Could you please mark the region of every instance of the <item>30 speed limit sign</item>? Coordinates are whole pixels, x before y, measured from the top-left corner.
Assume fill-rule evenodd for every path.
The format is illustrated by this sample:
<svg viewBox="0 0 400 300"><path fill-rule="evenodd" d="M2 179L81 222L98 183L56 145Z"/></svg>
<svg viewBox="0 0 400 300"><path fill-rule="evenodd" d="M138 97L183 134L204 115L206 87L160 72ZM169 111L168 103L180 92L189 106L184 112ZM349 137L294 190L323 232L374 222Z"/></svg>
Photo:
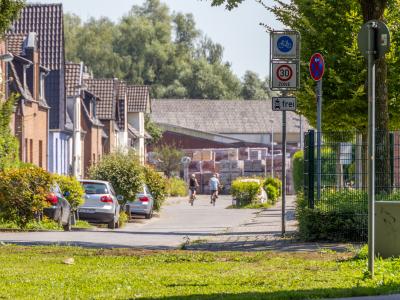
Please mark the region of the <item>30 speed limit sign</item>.
<svg viewBox="0 0 400 300"><path fill-rule="evenodd" d="M292 90L298 88L298 74L297 63L276 62L272 62L272 83L271 88L278 90L286 90L284 89Z"/></svg>

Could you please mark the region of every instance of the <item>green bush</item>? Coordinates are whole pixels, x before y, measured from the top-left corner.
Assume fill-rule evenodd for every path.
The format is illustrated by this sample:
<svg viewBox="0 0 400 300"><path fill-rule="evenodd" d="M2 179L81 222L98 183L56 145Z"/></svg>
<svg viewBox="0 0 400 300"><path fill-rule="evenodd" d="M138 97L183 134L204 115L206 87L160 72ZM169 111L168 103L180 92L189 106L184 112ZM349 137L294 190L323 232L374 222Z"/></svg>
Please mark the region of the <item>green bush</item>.
<svg viewBox="0 0 400 300"><path fill-rule="evenodd" d="M276 203L277 200L279 196L279 193L276 187L270 184L268 184L265 190L267 194L268 200L269 201L273 204Z"/></svg>
<svg viewBox="0 0 400 300"><path fill-rule="evenodd" d="M267 190L268 185L273 185L271 186L275 187L278 192L278 197L281 196L282 192L282 183L280 179L276 178L275 178L269 177L271 178L266 178L264 182L263 183L264 190Z"/></svg>
<svg viewBox="0 0 400 300"><path fill-rule="evenodd" d="M366 191L348 189L337 191L333 189L331 190L323 190L322 196L320 201L316 201L313 209L308 208L308 202L300 192L297 196L297 200L296 213L299 226L299 231L300 237L308 241L322 240L335 241L358 241L366 239L367 217L368 208Z"/></svg>
<svg viewBox="0 0 400 300"><path fill-rule="evenodd" d="M2 218L6 221L15 221L20 227L25 227L29 222L34 220L38 213L40 213L48 204L46 200L52 181L50 174L41 168L32 166L16 169L8 169L0 172L0 210L2 214Z"/></svg>
<svg viewBox="0 0 400 300"><path fill-rule="evenodd" d="M126 154L121 152L116 152L103 157L101 161L89 169L89 176L91 179L109 181L118 195L124 196L124 201L134 201L135 197L144 181L144 177L141 165L136 155L132 152Z"/></svg>
<svg viewBox="0 0 400 300"><path fill-rule="evenodd" d="M297 151L293 156L293 174L294 188L296 192L297 193L301 191L303 187L304 179L304 152L302 151Z"/></svg>
<svg viewBox="0 0 400 300"><path fill-rule="evenodd" d="M172 177L168 179L167 184L167 194L170 196L187 196L188 192L188 187L185 181L179 178Z"/></svg>
<svg viewBox="0 0 400 300"><path fill-rule="evenodd" d="M155 211L159 211L166 197L167 191L167 179L159 173L152 167L150 166L145 166L143 169L144 173L145 181L153 197L154 201L154 209Z"/></svg>
<svg viewBox="0 0 400 300"><path fill-rule="evenodd" d="M237 203L238 206L242 206L257 202L257 196L258 196L260 192L261 186L260 184L254 181L243 181L243 179L237 179L232 182L231 187L231 193L234 199L236 199Z"/></svg>
<svg viewBox="0 0 400 300"><path fill-rule="evenodd" d="M68 201L70 203L72 210L76 210L78 206L82 205L84 202L84 190L82 186L78 180L74 177L55 174L54 173L53 177L55 181L59 186L62 192L65 193L65 192L69 192L69 196L65 197Z"/></svg>

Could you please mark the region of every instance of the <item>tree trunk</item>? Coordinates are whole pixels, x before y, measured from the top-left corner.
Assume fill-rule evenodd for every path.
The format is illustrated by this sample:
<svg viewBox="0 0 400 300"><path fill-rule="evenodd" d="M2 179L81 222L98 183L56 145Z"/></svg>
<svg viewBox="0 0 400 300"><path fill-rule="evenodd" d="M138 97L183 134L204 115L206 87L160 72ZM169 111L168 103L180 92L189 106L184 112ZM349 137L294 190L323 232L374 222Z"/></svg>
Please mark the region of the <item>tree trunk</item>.
<svg viewBox="0 0 400 300"><path fill-rule="evenodd" d="M376 179L376 193L385 192L390 191L390 153L389 124L388 101L387 76L387 66L385 57L384 56L376 60L376 114L375 118L376 122L376 150L375 157ZM366 22L374 19L379 20L383 20L384 14L387 4L387 0L360 0L364 21Z"/></svg>

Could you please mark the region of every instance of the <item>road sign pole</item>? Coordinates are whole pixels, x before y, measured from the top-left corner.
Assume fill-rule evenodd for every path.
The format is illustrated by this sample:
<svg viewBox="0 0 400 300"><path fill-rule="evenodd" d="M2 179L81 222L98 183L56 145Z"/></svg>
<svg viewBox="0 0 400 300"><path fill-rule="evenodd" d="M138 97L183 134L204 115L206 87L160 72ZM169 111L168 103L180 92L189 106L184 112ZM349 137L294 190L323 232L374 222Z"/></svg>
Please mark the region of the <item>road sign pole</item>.
<svg viewBox="0 0 400 300"><path fill-rule="evenodd" d="M283 111L282 114L282 236L284 236L286 231L286 111ZM286 96L287 92L283 92L283 96Z"/></svg>
<svg viewBox="0 0 400 300"><path fill-rule="evenodd" d="M374 33L376 25L372 22L368 24L368 213L369 217L368 224L368 268L372 277L374 276L375 234L375 206L374 208L375 200L375 44Z"/></svg>
<svg viewBox="0 0 400 300"><path fill-rule="evenodd" d="M316 93L317 95L317 200L320 200L321 194L321 164L321 145L322 127L322 123L321 125L322 119L322 77L317 83L317 89Z"/></svg>

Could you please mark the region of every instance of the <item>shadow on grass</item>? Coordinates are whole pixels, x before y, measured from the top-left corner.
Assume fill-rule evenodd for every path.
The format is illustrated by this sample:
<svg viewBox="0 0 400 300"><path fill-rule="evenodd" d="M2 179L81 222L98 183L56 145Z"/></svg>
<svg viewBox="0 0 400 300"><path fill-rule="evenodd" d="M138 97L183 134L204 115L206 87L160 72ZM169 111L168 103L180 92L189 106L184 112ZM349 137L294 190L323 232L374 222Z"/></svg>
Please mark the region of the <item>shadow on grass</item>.
<svg viewBox="0 0 400 300"><path fill-rule="evenodd" d="M238 294L230 293L211 294L209 295L198 294L183 296L174 296L143 298L139 299L146 300L154 299L175 300L202 299L202 300L215 299L261 299L280 299L289 300L312 299L326 299L330 298L353 297L387 295L386 297L378 297L375 299L389 299L391 300L400 299L400 295L395 295L395 293L400 293L400 285L391 285L387 286L382 286L378 288L357 287L348 289L332 288L322 289L300 290L281 291L273 292L258 292L236 293ZM387 296L391 294L391 296Z"/></svg>

